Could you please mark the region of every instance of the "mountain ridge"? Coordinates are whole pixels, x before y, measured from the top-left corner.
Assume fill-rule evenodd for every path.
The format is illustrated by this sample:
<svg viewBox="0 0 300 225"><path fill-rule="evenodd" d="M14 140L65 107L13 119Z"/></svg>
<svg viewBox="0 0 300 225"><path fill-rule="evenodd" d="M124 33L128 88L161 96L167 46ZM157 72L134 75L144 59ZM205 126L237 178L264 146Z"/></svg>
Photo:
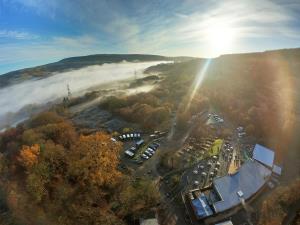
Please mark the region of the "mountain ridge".
<svg viewBox="0 0 300 225"><path fill-rule="evenodd" d="M202 58L185 56L178 56L174 57L157 55L145 54L91 54L93 55L77 56L65 58L55 62L37 66L13 71L0 75L0 88L8 86L32 79L39 79L48 77L56 73L68 71L94 65L101 65L105 63L118 63L123 61L132 62L162 61L186 61L196 59L202 60L206 58ZM270 50L261 52L241 53L225 54L213 59L230 59L250 57L257 56L256 57L277 55L281 54L283 56L287 59L291 59L300 58L300 48L292 48L288 49L284 49Z"/></svg>
<svg viewBox="0 0 300 225"><path fill-rule="evenodd" d="M10 72L0 75L0 88L1 88L15 84L28 80L36 78L39 79L48 77L55 73L78 69L88 66L97 65L101 65L105 63L118 63L123 61L132 62L137 62L160 61L182 61L187 60L194 59L194 57L181 56L177 57L170 57L157 55L137 54L96 54L94 55L79 56L73 57L65 58L56 62L46 64L33 67L26 68Z"/></svg>

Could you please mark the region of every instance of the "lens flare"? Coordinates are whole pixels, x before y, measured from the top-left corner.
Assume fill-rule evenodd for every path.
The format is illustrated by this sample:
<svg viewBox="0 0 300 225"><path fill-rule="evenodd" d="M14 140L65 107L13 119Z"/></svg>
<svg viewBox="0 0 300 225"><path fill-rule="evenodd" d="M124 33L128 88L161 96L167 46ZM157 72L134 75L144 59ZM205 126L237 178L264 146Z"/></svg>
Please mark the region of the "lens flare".
<svg viewBox="0 0 300 225"><path fill-rule="evenodd" d="M203 66L202 66L200 71L197 74L195 78L195 80L193 84L191 94L190 94L188 102L186 107L186 111L190 108L191 102L192 102L194 98L196 93L201 85L204 79L208 68L210 64L212 59L207 59Z"/></svg>

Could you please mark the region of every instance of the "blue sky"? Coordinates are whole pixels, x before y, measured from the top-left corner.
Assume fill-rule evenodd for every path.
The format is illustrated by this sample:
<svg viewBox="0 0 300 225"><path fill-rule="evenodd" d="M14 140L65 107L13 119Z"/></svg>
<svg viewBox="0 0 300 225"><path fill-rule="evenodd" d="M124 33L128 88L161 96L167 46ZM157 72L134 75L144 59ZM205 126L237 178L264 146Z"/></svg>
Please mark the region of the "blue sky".
<svg viewBox="0 0 300 225"><path fill-rule="evenodd" d="M100 53L137 53L171 55L185 55L203 57L212 57L228 53L261 51L273 49L300 47L300 2L296 0L289 1L249 0L232 0L228 1L206 0L167 0L163 1L155 0L50 0L0 0L0 74L13 70L51 62L67 57Z"/></svg>

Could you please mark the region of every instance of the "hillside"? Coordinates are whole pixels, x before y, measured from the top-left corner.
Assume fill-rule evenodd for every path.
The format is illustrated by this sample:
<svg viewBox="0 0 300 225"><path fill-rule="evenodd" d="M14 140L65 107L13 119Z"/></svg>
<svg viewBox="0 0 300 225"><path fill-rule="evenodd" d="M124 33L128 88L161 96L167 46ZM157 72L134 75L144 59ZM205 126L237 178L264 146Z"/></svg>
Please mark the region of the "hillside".
<svg viewBox="0 0 300 225"><path fill-rule="evenodd" d="M299 164L299 153L298 148L300 145L296 136L299 132L300 128L299 118L300 110L300 78L298 74L300 70L300 48L251 53L223 55L217 58L208 60L198 59L175 64L153 66L147 69L148 72L163 72L173 78L173 82L169 88L173 95L180 92L185 92L184 99L180 101L183 109L185 108L194 84L203 69L206 61L208 63L203 80L195 95L194 99L207 97L212 107L219 111L237 126L241 125L245 127L248 134L255 136L259 142L276 150L277 154L276 160L280 164L284 164L286 172L285 174L286 178L290 179L300 173L299 167L294 167ZM183 113L180 117L184 118L183 121L188 121L190 116L189 113ZM178 96L174 97L178 103Z"/></svg>
<svg viewBox="0 0 300 225"><path fill-rule="evenodd" d="M15 71L9 72L0 76L0 88L34 78L40 79L41 78L45 78L59 72L62 72L75 69L79 69L87 66L96 65L101 65L105 63L118 63L123 61L132 62L138 62L161 61L183 61L188 60L193 58L191 57L168 57L156 55L129 54L128 54L96 54L98 55L93 55L73 57L63 59L57 62L47 64L30 68L27 68Z"/></svg>
<svg viewBox="0 0 300 225"><path fill-rule="evenodd" d="M283 166L283 175L280 181L284 188L299 175L299 140L297 136L300 130L299 115L299 93L300 49L293 49L254 53L225 55L214 59L196 59L149 67L146 72L160 72L156 87L146 93L138 93L131 95L109 96L90 108L73 114L71 107L92 101L86 96L65 104L56 105L50 112L44 112L26 121L15 128L11 128L0 134L0 171L3 196L1 200L7 216L18 220L19 224L47 224L51 225L64 224L134 224L134 219L144 216L165 201L163 197L167 192L157 190L152 178L165 174L152 172L163 165L166 170L171 154L173 157L182 136L193 127L191 134L198 139L216 134L201 123L194 126L189 123L195 115L207 110L214 111L224 118L225 124L234 130L225 132L228 127L220 128L220 135L225 137L232 134L238 125L244 127L248 137L276 151L276 163ZM130 124L136 123L147 134L157 130L168 130L173 123L175 136L171 142L162 142L156 160L152 158L141 167L137 163L131 164L122 154L128 145L111 142L111 136L103 132L94 132L105 123L100 114L104 110L114 118L122 119ZM285 194L299 187L299 181L288 188L279 189L273 194L280 197L283 208L292 207L298 200L298 195L289 196ZM279 208L272 208L274 204L271 200L275 198L270 198L262 205L261 224L266 224L272 214L264 212L281 212L275 219L280 222L286 214ZM79 63L85 64L98 62L97 56L89 56ZM68 65L76 64L80 57L61 60ZM181 156L172 160L172 171L179 165L177 159L185 158ZM88 116L92 122L93 127L88 127ZM89 93L98 97L102 92ZM138 80L142 82L154 77L149 77ZM114 60L122 60L121 56L115 56ZM126 170L122 170L121 164L128 166ZM130 128L124 126L121 132ZM147 174L143 180L140 174ZM203 74L204 80L198 81ZM152 59L144 56L143 60ZM156 60L163 60L158 55ZM135 56L126 58L132 60ZM149 163L153 171L149 170Z"/></svg>

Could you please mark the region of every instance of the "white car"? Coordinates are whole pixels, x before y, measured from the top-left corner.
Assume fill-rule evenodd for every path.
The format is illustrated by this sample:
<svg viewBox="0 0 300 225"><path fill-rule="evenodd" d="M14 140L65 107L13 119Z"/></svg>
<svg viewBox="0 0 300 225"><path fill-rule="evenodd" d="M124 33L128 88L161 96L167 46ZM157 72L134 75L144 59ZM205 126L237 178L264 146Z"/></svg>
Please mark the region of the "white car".
<svg viewBox="0 0 300 225"><path fill-rule="evenodd" d="M150 147L148 147L147 150L150 150L155 151L157 149Z"/></svg>
<svg viewBox="0 0 300 225"><path fill-rule="evenodd" d="M153 154L146 150L144 153L145 154L149 156L150 158Z"/></svg>
<svg viewBox="0 0 300 225"><path fill-rule="evenodd" d="M147 151L153 154L156 152L150 148L148 148Z"/></svg>
<svg viewBox="0 0 300 225"><path fill-rule="evenodd" d="M143 155L141 157L147 160L148 159L150 158L145 154L141 154Z"/></svg>
<svg viewBox="0 0 300 225"><path fill-rule="evenodd" d="M127 155L130 157L133 157L134 155L134 153L129 150L126 150L125 153Z"/></svg>
<svg viewBox="0 0 300 225"><path fill-rule="evenodd" d="M193 171L194 174L198 174L198 171L196 170Z"/></svg>

